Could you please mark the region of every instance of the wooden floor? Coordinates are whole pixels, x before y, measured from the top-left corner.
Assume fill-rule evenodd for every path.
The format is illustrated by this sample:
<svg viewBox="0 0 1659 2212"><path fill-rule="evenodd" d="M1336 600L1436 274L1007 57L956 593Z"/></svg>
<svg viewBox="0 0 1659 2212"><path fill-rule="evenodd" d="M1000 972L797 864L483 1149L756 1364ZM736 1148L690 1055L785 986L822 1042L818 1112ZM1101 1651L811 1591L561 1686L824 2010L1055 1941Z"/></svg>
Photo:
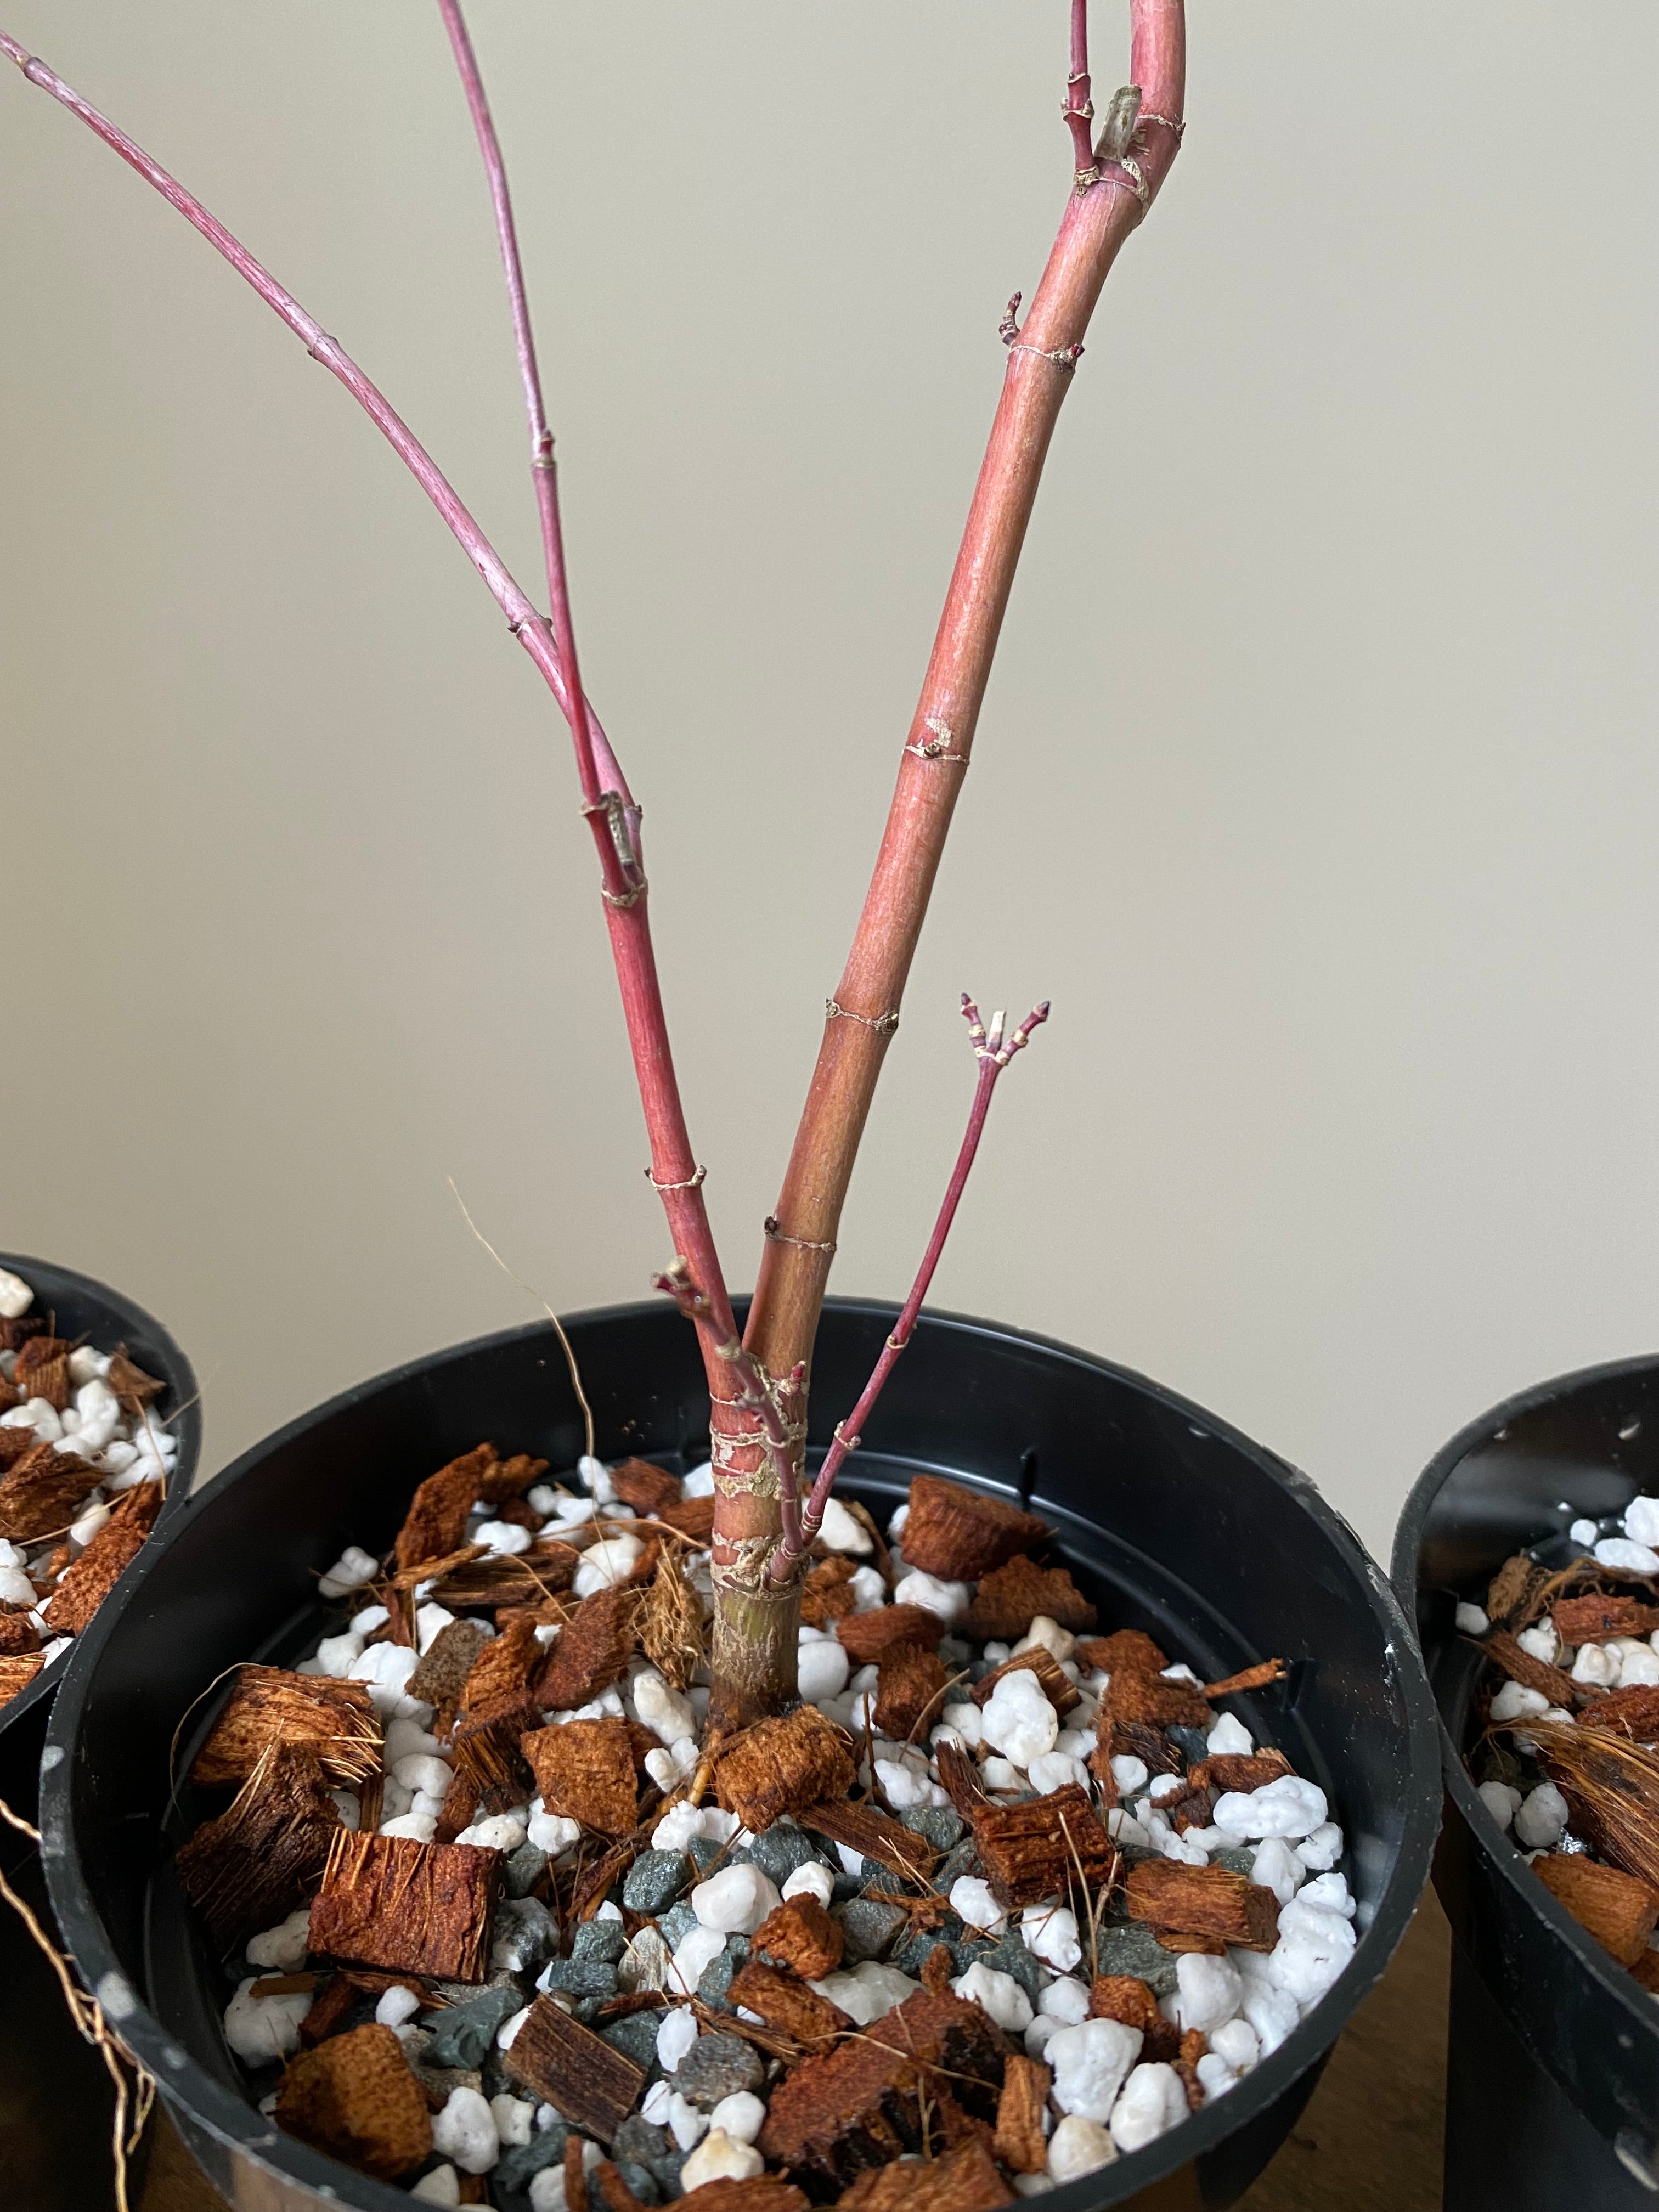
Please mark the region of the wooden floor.
<svg viewBox="0 0 1659 2212"><path fill-rule="evenodd" d="M1237 2212L1440 2212L1449 1931L1431 1889L1428 1891L1387 1973L1342 2035L1298 2124ZM137 2212L227 2212L161 2116L158 2120Z"/></svg>

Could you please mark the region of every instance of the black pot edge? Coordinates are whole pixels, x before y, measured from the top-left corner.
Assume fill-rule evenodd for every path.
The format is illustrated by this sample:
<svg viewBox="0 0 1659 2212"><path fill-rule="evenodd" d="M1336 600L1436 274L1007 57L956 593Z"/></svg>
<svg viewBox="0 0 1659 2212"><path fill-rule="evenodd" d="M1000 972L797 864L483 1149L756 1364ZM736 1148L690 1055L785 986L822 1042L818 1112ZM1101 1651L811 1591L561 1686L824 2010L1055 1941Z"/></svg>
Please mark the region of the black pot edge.
<svg viewBox="0 0 1659 2212"><path fill-rule="evenodd" d="M927 1309L921 1322L1018 1342L1140 1387L1251 1457L1285 1486L1362 1577L1389 1642L1398 1654L1408 1721L1411 1772L1395 1879L1340 1981L1282 2045L1217 2104L1189 2116L1172 2135L1053 2192L1054 2212L1085 2212L1123 2203L1201 2156L1265 2113L1322 2061L1357 2008L1381 1978L1413 1914L1427 1879L1441 1821L1442 1797L1433 1747L1437 1717L1412 1632L1386 1575L1307 1474L1196 1404L1128 1368L1048 1337L971 1316ZM69 1875L69 1752L102 1645L153 1564L142 1558L72 1652L41 1761L41 1850L53 1911L78 1972L132 2054L155 2078L165 2100L172 2087L191 2075L191 2105L181 2116L186 2125L263 2166L261 2151L282 2146L281 2172L337 2197L340 2164L284 2135L246 2100L210 2077L161 2028L133 1991L85 1894ZM308 1411L248 1449L194 1495L192 1517L272 1448L371 1392L414 1374L433 1360L548 1330L544 1321L491 1333L414 1358ZM394 2212L410 2204L407 2191L356 2175L359 2206ZM561 1318L563 1327L661 1310L657 1300L582 1310ZM825 1304L891 1321L898 1310L890 1302L842 1297ZM747 1299L733 1300L740 1318Z"/></svg>
<svg viewBox="0 0 1659 2212"><path fill-rule="evenodd" d="M173 1426L179 1443L179 1460L156 1522L159 1528L187 1503L201 1448L203 1429L199 1388L191 1363L170 1331L137 1302L102 1281L39 1256L0 1252L0 1267L18 1273L35 1285L43 1275L70 1286L106 1307L123 1326L143 1334L167 1357L170 1386L179 1394L179 1419ZM54 1699L68 1673L67 1661L40 1674L23 1692L0 1709L0 1738Z"/></svg>
<svg viewBox="0 0 1659 2212"><path fill-rule="evenodd" d="M1659 2007L1644 1993L1540 1882L1481 1800L1431 1691L1445 1790L1474 1839L1522 1906L1539 1917L1608 1999L1615 2002L1632 2032L1659 2038ZM1418 1564L1428 1510L1448 1477L1469 1451L1516 1419L1540 1409L1565 1392L1652 1368L1659 1354L1638 1354L1575 1370L1520 1391L1468 1423L1432 1459L1412 1488L1397 1524L1392 1558L1392 1577L1395 1595L1420 1656L1417 1626ZM1525 2020L1516 2017L1510 2021L1533 2056L1569 2095L1574 2094L1528 2032Z"/></svg>

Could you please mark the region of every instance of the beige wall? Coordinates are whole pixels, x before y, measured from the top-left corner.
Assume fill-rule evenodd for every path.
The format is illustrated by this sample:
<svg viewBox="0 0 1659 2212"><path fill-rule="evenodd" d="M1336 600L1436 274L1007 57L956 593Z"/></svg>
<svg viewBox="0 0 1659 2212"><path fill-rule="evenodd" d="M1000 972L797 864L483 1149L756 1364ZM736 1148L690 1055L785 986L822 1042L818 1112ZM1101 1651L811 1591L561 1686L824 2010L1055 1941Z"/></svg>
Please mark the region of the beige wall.
<svg viewBox="0 0 1659 2212"><path fill-rule="evenodd" d="M955 994L1055 1015L1003 1096L937 1297L1104 1351L1182 1387L1306 1466L1377 1547L1433 1446L1493 1397L1552 1370L1651 1345L1659 1286L1655 471L1655 10L1649 0L1262 0L1196 7L1188 149L1111 286L1057 441L954 838L845 1224L838 1287L900 1294L923 1242L969 1086ZM65 116L9 73L0 84L5 748L0 861L8 963L0 1239L111 1278L172 1322L206 1382L211 1464L323 1395L409 1354L534 1311L466 1236L447 1177L519 1270L564 1306L635 1296L664 1255L562 730L482 588L372 431L198 240ZM513 166L560 440L586 671L647 806L658 926L687 1100L732 1280L745 1283L863 884L1001 370L1001 303L1035 281L1065 187L1060 0L476 1L475 26ZM353 349L429 441L526 582L536 562L516 391L484 198L434 10L413 2L9 0L6 24L182 173ZM1097 83L1121 73L1121 9L1101 7ZM763 1025L732 1019L733 969ZM1581 73L1589 24L1608 64Z"/></svg>

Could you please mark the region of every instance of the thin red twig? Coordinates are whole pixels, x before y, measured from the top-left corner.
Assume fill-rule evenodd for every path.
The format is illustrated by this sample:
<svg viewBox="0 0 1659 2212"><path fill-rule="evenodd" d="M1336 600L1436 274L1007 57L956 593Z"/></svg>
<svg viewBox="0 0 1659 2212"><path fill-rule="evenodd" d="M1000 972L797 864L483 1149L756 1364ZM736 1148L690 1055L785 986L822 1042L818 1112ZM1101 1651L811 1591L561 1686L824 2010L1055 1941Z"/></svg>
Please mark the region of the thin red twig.
<svg viewBox="0 0 1659 2212"><path fill-rule="evenodd" d="M1094 161L1091 125L1094 114L1088 56L1088 0L1072 0L1070 68L1062 114L1072 137L1074 161L1074 182L1079 189L1085 189L1099 174Z"/></svg>
<svg viewBox="0 0 1659 2212"><path fill-rule="evenodd" d="M205 238L363 408L419 483L507 616L509 628L539 670L574 733L584 724L591 734L586 769L577 739L584 805L599 854L607 923L652 1153L651 1179L659 1193L677 1250L687 1254L707 1297L709 1320L699 1332L713 1389L721 1389L726 1378L713 1347L737 1334L678 1094L649 928L644 877L638 866L637 811L603 731L572 679L574 664L561 653L548 621L532 604L429 453L365 373L218 219L130 137L13 38L0 32L0 53L17 65L27 81L63 105L132 167Z"/></svg>
<svg viewBox="0 0 1659 2212"><path fill-rule="evenodd" d="M860 1446L861 1430L911 1336L946 1241L973 1164L999 1076L1049 1014L1049 1002L1041 1002L1005 1042L1003 1013L994 1013L988 1034L971 999L964 993L961 1005L980 1069L962 1146L915 1281L863 1393L851 1413L837 1426L801 1517L803 1544L810 1545L818 1530L835 1481L847 1457ZM775 1557L774 1572L781 1576L788 1571L785 1542Z"/></svg>
<svg viewBox="0 0 1659 2212"><path fill-rule="evenodd" d="M733 1326L730 1340L719 1345L717 1351L736 1387L736 1404L756 1415L763 1435L748 1440L754 1445L762 1446L773 1464L779 1491L783 1547L792 1559L799 1557L804 1548L793 1437L780 1401L786 1393L798 1396L805 1383L805 1363L791 1373L782 1386L774 1384L755 1357L743 1347ZM696 1324L708 1325L710 1308L684 1256L678 1255L669 1268L653 1278L653 1286L672 1297L683 1314Z"/></svg>

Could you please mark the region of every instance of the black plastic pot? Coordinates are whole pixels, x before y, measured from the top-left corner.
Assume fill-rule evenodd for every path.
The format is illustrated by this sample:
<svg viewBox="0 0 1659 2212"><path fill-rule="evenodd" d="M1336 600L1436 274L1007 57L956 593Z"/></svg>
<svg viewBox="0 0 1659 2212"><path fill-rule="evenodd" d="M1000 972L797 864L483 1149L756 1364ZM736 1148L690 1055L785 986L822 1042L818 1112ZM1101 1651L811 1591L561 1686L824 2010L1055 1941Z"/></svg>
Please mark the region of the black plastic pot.
<svg viewBox="0 0 1659 2212"><path fill-rule="evenodd" d="M1290 1681L1252 1700L1252 1723L1327 1790L1346 1830L1362 1941L1346 1976L1315 2015L1236 2090L1167 2138L1056 2194L1054 2212L1115 2204L1224 2207L1249 2185L1299 2112L1328 2045L1389 1960L1425 1881L1440 1802L1432 1711L1401 1617L1382 1577L1307 1480L1206 1413L1134 1375L1062 1346L969 1320L928 1316L889 1387L848 1488L886 1512L917 1472L932 1469L1029 1498L1056 1527L1059 1548L1111 1625L1145 1626L1211 1680L1270 1655L1297 1659ZM298 1657L318 1627L313 1576L349 1540L386 1549L416 1479L484 1436L571 1466L582 1443L574 1400L551 1331L539 1325L440 1353L352 1392L297 1421L219 1477L97 1621L58 1703L43 1779L44 1848L53 1905L82 1976L100 1991L210 2178L234 2203L276 2209L343 2203L372 2212L397 2212L409 2199L284 2137L248 2104L219 2030L222 1986L172 1881L168 1850L192 1814L167 1812L169 1739L190 1702L234 1660ZM598 1421L600 1453L640 1452L676 1467L706 1455L706 1399L692 1334L666 1304L594 1312L568 1324ZM855 1397L893 1322L890 1306L836 1302L826 1310L815 1357L813 1443Z"/></svg>
<svg viewBox="0 0 1659 2212"><path fill-rule="evenodd" d="M100 2061L78 2037L68 2019L51 1968L15 1915L0 1905L0 2166L5 2202L37 2212L89 2211L110 2199L106 2132L97 2118L109 2105L109 2081ZM90 1278L32 1257L0 1253L0 1267L25 1279L35 1291L35 1310L53 1316L60 1335L88 1338L101 1350L124 1344L138 1365L168 1385L157 1407L179 1439L179 1459L157 1532L183 1508L199 1455L202 1425L194 1375L185 1355L167 1330L133 1302ZM0 1796L23 1819L36 1818L39 1771L49 1712L66 1669L60 1661L0 1710ZM9 1826L0 1826L0 1865L13 1889L49 1924L44 1877L33 1844Z"/></svg>
<svg viewBox="0 0 1659 2212"><path fill-rule="evenodd" d="M1638 1491L1659 1489L1659 1358L1647 1357L1572 1373L1516 1396L1467 1426L1431 1463L1409 1497L1396 1534L1393 1579L1414 1621L1440 1715L1448 1812L1436 1858L1435 1882L1455 1936L1449 2057L1445 2203L1464 2212L1624 2212L1659 2203L1659 2008L1545 1890L1481 1802L1463 1761L1480 1657L1454 1626L1457 1599L1480 1600L1492 1573L1518 1549L1534 1547L1547 1563L1563 1565L1578 1551L1565 1533L1573 1519L1619 1514Z"/></svg>

